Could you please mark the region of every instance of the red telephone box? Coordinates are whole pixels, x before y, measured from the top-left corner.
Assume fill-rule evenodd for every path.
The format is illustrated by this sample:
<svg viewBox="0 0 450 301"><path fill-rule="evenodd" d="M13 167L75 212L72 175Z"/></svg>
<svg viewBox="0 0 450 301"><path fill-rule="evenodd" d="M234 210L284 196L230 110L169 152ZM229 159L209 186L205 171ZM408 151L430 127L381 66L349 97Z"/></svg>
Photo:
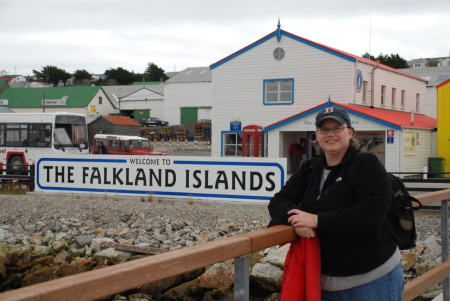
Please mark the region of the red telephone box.
<svg viewBox="0 0 450 301"><path fill-rule="evenodd" d="M242 157L264 157L264 132L261 126L254 125L250 125L243 128L242 137Z"/></svg>

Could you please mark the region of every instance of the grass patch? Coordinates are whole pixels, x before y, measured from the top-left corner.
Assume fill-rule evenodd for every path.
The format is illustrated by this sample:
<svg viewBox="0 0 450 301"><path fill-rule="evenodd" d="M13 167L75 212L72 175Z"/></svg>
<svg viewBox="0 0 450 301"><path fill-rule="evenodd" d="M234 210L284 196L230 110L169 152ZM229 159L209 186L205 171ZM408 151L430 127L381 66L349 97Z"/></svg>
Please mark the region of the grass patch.
<svg viewBox="0 0 450 301"><path fill-rule="evenodd" d="M7 187L3 186L0 189L0 194L9 195L21 195L26 194L29 190L22 187L12 186L13 187L5 186Z"/></svg>

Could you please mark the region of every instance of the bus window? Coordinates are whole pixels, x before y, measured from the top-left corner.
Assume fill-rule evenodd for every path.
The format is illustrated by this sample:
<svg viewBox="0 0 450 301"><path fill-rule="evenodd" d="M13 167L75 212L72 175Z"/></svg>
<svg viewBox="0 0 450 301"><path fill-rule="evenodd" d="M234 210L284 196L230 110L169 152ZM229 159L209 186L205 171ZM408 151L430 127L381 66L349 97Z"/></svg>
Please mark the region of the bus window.
<svg viewBox="0 0 450 301"><path fill-rule="evenodd" d="M72 142L65 128L55 128L54 133L55 141L54 146L56 149L63 148L68 146L72 146Z"/></svg>
<svg viewBox="0 0 450 301"><path fill-rule="evenodd" d="M29 129L29 136L28 145L31 147L50 147L49 139L46 138L46 127L50 128L52 126L49 124L30 124Z"/></svg>
<svg viewBox="0 0 450 301"><path fill-rule="evenodd" d="M64 115L56 116L55 123L55 128L63 128L65 131L64 138L67 139L66 142L62 142L64 146L74 146L72 147L80 146L80 141L86 141L87 134L86 121L85 117L83 116ZM88 148L87 143L83 143L84 148ZM57 145L57 143L54 144Z"/></svg>
<svg viewBox="0 0 450 301"><path fill-rule="evenodd" d="M27 146L28 137L27 134L27 125L23 124L8 124L6 128L6 146Z"/></svg>

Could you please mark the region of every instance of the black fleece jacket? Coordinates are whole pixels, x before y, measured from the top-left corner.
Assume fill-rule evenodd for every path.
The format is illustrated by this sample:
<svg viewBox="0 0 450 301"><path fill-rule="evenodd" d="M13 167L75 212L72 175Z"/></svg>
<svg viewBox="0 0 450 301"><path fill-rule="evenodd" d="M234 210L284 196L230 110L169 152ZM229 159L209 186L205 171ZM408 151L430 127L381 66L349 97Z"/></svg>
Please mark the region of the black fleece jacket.
<svg viewBox="0 0 450 301"><path fill-rule="evenodd" d="M324 155L305 161L301 166L290 178L285 185L270 201L268 208L273 222L277 224L286 224L289 217L287 212L292 209L298 209L318 215L318 230L321 249L322 274L330 276L349 276L361 274L371 271L379 266L392 256L396 249L396 245L389 230L383 224L389 208L391 195L391 184L384 167L374 154L364 153L350 147L340 164L332 168L320 193L319 189L322 173L326 163Z"/></svg>

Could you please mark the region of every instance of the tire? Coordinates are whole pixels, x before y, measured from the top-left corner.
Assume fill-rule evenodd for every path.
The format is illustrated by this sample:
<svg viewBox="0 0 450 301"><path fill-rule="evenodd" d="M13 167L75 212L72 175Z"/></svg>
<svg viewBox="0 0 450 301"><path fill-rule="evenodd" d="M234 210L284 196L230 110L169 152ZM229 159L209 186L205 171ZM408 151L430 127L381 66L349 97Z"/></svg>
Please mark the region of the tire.
<svg viewBox="0 0 450 301"><path fill-rule="evenodd" d="M9 168L13 170L9 173L16 174L22 174L24 173L25 167L23 166L24 162L22 157L20 156L13 156L9 162L12 166Z"/></svg>

